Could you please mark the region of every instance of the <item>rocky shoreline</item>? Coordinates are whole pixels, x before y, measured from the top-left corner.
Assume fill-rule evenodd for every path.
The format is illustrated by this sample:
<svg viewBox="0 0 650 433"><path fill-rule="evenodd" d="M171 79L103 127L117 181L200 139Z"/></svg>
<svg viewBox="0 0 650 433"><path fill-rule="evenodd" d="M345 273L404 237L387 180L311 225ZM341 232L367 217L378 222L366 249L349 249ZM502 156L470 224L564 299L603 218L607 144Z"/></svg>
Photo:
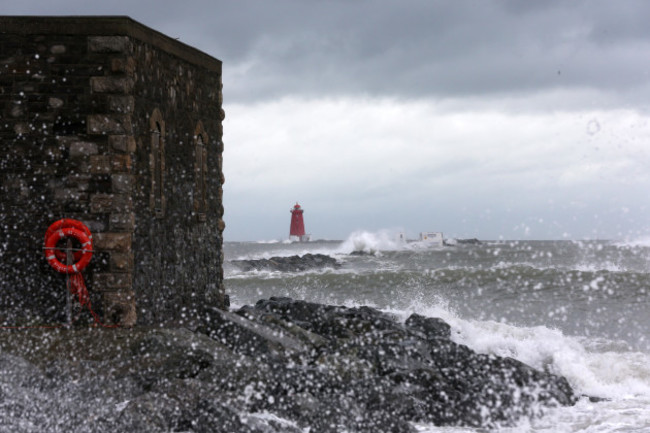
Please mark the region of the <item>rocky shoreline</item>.
<svg viewBox="0 0 650 433"><path fill-rule="evenodd" d="M54 431L83 432L237 432L250 433L311 432L414 432L411 421L454 426L489 427L514 424L523 417L539 416L546 408L574 404L578 399L565 379L533 368L513 359L477 353L451 340L451 328L442 320L413 314L403 324L387 314L368 307L350 308L318 304L286 298L271 298L231 313L208 307L194 320L176 328L92 329L11 331L0 333L0 382L3 410L0 419L0 428L18 432Z"/></svg>

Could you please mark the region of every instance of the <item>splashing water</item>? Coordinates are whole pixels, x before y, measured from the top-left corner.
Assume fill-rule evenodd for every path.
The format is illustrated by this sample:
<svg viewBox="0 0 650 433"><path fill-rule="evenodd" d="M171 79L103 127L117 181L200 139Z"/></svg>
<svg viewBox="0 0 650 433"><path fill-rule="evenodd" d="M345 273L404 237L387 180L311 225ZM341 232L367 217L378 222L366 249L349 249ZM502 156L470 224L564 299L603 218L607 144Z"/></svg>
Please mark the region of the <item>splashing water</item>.
<svg viewBox="0 0 650 433"><path fill-rule="evenodd" d="M646 336L650 325L648 290L650 286L650 249L642 243L588 242L499 242L420 249L400 242L390 231L375 233L358 231L341 242L316 242L300 246L301 251L330 254L342 262L342 269L297 273L240 274L234 271L227 278L227 288L235 304L242 305L270 296L285 296L317 302L351 306L367 305L382 309L404 321L413 312L432 317L439 317L451 324L453 340L480 352L512 357L537 368L565 376L578 394L605 399L597 404L584 397L573 407L548 410L542 418L523 421L519 426L498 430L505 432L650 432L650 342ZM247 250L235 244L226 246L227 258L229 249L252 256L275 253L283 246L256 245ZM443 428L418 423L415 427L420 432L468 433L478 430L465 428ZM364 251L366 255L347 255L354 251Z"/></svg>

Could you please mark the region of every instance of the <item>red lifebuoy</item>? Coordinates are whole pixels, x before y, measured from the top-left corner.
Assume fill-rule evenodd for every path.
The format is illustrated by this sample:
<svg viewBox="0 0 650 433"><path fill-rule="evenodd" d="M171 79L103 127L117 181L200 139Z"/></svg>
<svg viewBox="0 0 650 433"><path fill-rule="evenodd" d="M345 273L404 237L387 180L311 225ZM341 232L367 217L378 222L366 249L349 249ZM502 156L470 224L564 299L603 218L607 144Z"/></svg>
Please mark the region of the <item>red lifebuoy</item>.
<svg viewBox="0 0 650 433"><path fill-rule="evenodd" d="M72 219L62 219L52 224L46 231L44 248L47 261L56 271L65 274L73 274L66 278L66 285L71 294L77 297L81 306L87 307L97 325L110 328L120 326L118 325L104 325L97 314L92 309L90 297L81 272L89 263L92 257L93 251L92 235L87 226L80 221ZM81 251L75 251L73 255L75 263L71 265L67 265L61 262L67 260L67 253L57 248L58 242L65 238L75 238L81 245Z"/></svg>
<svg viewBox="0 0 650 433"><path fill-rule="evenodd" d="M45 240L45 253L48 263L58 272L66 274L73 274L78 273L88 265L92 257L92 242L88 235L83 231L73 227L66 227L50 232L48 228L49 235ZM61 239L71 237L77 239L81 244L82 248L79 259L75 256L76 262L72 265L64 265L57 257L57 253L56 245Z"/></svg>
<svg viewBox="0 0 650 433"><path fill-rule="evenodd" d="M90 249L92 249L92 234L87 226L83 222L74 219L64 218L55 222L49 226L45 234L45 242L55 232L63 228L75 228L82 231L87 235L91 242ZM54 250L54 253L57 259L61 262L66 261L66 253L59 250ZM83 255L83 251L75 251L73 254L75 262L79 261Z"/></svg>

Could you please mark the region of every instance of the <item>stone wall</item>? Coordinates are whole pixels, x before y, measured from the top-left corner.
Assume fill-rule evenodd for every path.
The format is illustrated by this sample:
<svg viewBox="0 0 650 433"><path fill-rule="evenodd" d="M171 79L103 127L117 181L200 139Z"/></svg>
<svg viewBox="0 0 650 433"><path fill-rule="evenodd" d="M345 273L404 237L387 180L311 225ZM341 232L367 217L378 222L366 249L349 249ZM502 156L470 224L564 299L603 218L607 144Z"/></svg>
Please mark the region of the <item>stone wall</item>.
<svg viewBox="0 0 650 433"><path fill-rule="evenodd" d="M205 303L225 308L222 266L223 207L221 62L124 17L86 18L0 17L0 117L0 195L0 228L6 234L0 245L0 306L6 323L31 317L41 321L61 320L64 309L64 278L47 266L42 253L42 237L49 224L62 217L82 219L94 234L95 254L85 274L93 303L107 322L152 324L181 320Z"/></svg>
<svg viewBox="0 0 650 433"><path fill-rule="evenodd" d="M138 291L149 293L139 303L140 313L147 321L158 322L160 314L166 316L183 308L190 309L194 303L209 303L215 300L201 299L201 292L211 295L219 293L223 278L222 267L223 257L221 248L223 225L222 184L222 122L224 115L221 105L221 75L207 73L145 43L135 43L133 47L134 63L141 66L134 85L135 106L133 114L133 127L136 138L135 167L136 202L135 211L138 224L135 232L134 249L139 258L134 284ZM152 166L156 159L152 149L152 140L156 138L152 132L156 120L164 127L162 139L164 169L162 203L162 209L156 209L153 184L151 176L155 170ZM197 145L197 136L201 136L203 146Z"/></svg>

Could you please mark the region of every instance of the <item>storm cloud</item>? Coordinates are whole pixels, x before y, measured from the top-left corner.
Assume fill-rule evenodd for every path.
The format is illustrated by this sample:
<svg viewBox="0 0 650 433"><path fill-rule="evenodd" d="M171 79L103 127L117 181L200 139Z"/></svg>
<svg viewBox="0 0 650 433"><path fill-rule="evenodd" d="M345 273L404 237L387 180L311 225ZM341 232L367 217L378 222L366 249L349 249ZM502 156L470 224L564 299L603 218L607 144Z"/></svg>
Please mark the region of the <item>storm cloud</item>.
<svg viewBox="0 0 650 433"><path fill-rule="evenodd" d="M0 2L3 15L125 15L224 61L226 210L226 238L234 240L281 238L288 236L289 209L297 199L306 209L306 228L316 237L344 239L352 230L393 228L414 236L419 230L440 230L451 236L488 238L639 238L650 232L646 219L650 158L648 112L650 97L650 26L646 25L650 3L643 1L590 1L364 0L123 1L93 3L77 0Z"/></svg>
<svg viewBox="0 0 650 433"><path fill-rule="evenodd" d="M574 89L581 90L594 89L606 96L604 103L626 105L632 96L638 102L648 99L648 61L640 54L650 49L649 30L644 18L650 15L650 4L636 1L614 3L605 1L582 2L458 1L283 1L270 2L248 1L227 3L225 9L214 7L216 22L204 23L201 34L214 35L213 41L228 40L233 43L218 43L215 47L233 73L229 96L235 101L267 99L285 95L319 96L365 95L407 98L445 98L521 96L527 93ZM200 35L193 34L188 43L208 49Z"/></svg>

